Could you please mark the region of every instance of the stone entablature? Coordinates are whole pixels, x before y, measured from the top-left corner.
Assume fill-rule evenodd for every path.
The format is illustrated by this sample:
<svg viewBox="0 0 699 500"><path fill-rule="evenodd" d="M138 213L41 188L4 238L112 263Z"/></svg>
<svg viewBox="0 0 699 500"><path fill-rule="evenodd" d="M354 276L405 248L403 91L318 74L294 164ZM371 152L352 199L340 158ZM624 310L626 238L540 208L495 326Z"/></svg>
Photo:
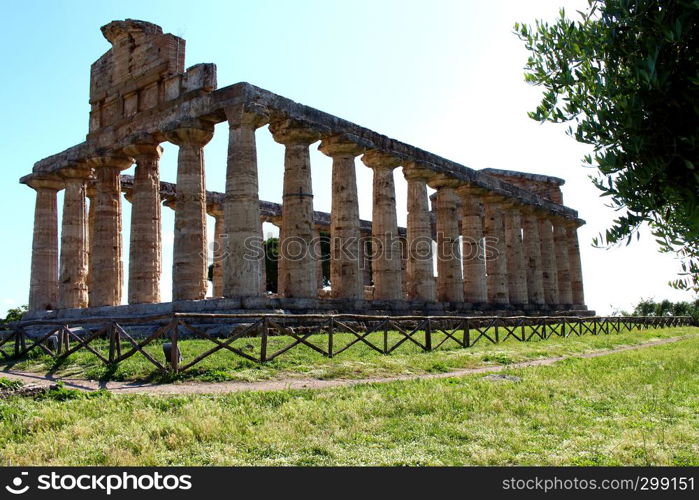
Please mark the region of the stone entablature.
<svg viewBox="0 0 699 500"><path fill-rule="evenodd" d="M111 22L102 31L113 47L93 65L91 77L91 120L87 141L36 163L31 173L19 180L37 191L30 306L34 311L84 305L87 290L89 308L120 305L123 280L121 191L133 202L128 299L130 304L159 302L161 201L175 210L173 301L191 301L206 298L206 213L215 217L218 248L214 265L214 296L264 299L264 267L261 255L250 256L248 244L262 241L261 222L266 219L280 227L279 293L287 300L316 300L322 287L320 262L311 251L321 228L331 228L331 300L358 301L356 309L364 298L400 309L408 302L464 310L471 307L541 311L568 309L585 310L576 228L583 224L576 211L561 204L560 179L511 171L475 170L244 82L218 89L214 64L195 65L184 71L184 41L148 22L129 20ZM285 151L282 204L259 201L256 129L266 126ZM206 191L204 151L217 123L226 121L230 125L225 194ZM309 147L318 141L320 151L333 159L331 214L314 211ZM373 222L358 220L355 167L358 159L373 171ZM90 264L84 272L84 259L61 249L60 275L70 277L71 285L58 288L55 193L64 187L68 193L62 239L67 249L86 253ZM177 186L159 182L160 143L167 141L178 146ZM408 228L399 229L393 171L400 167L408 182ZM371 233L371 258L366 247L350 259L342 250L355 248L354 238ZM369 296L363 288L370 278L357 261L371 262L373 286ZM119 174L135 162L137 174L129 180ZM427 194L427 186L437 189L431 212ZM86 196L89 200L87 216L79 217ZM433 259L437 260L438 276L432 272Z"/></svg>
<svg viewBox="0 0 699 500"><path fill-rule="evenodd" d="M499 169L486 168L480 171L483 172L538 195L547 200L563 206L563 199L560 186L565 185L565 180L556 177Z"/></svg>

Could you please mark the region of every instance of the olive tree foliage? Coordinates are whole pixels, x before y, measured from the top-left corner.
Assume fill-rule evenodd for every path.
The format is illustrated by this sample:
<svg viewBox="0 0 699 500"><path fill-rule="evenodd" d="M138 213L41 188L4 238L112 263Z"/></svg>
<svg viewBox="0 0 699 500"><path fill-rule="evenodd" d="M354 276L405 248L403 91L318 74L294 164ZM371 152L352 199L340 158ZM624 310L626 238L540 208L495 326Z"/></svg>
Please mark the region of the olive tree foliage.
<svg viewBox="0 0 699 500"><path fill-rule="evenodd" d="M676 252L681 257L683 273L671 284L678 288L699 290L699 164L697 150L699 133L699 0L589 0L587 9L570 20L563 9L555 22L536 21L535 26L516 24L515 32L531 53L524 71L526 82L543 87L543 99L529 117L542 122L569 123L568 133L579 142L593 146L593 152L582 160L584 165L596 169L591 179L618 214L610 226L593 241L599 247L631 242L642 223L647 222L662 252Z"/></svg>

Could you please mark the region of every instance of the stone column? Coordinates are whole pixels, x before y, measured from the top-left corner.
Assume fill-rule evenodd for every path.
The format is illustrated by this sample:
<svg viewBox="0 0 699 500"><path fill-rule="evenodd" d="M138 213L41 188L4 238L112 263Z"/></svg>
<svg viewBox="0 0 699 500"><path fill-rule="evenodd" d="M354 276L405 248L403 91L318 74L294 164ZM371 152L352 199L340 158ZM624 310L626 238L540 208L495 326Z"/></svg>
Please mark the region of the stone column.
<svg viewBox="0 0 699 500"><path fill-rule="evenodd" d="M160 287L162 246L161 235L161 219L159 161L163 149L156 143L141 143L127 146L123 151L134 158L136 165L131 198L132 203L129 260L128 304L145 303L160 303Z"/></svg>
<svg viewBox="0 0 699 500"><path fill-rule="evenodd" d="M567 234L568 250L572 298L572 304L581 306L585 304L581 263L579 244L577 231L578 227L578 223L574 221L570 221L566 227Z"/></svg>
<svg viewBox="0 0 699 500"><path fill-rule="evenodd" d="M313 241L314 243L313 250L316 266L317 290L319 294L324 288L323 265L322 245L321 240L321 227L315 224L314 229L314 237Z"/></svg>
<svg viewBox="0 0 699 500"><path fill-rule="evenodd" d="M225 233L225 220L223 208L218 204L207 203L207 213L213 217L215 221L214 230L214 247L212 269L212 297L224 297L224 257L226 250L226 238L222 237Z"/></svg>
<svg viewBox="0 0 699 500"><path fill-rule="evenodd" d="M88 292L88 305L92 302L90 299L92 287L91 282L92 279L91 274L92 246L94 239L94 226L96 203L96 194L94 178L86 184L86 195L89 202L87 217L87 258L88 268L86 280Z"/></svg>
<svg viewBox="0 0 699 500"><path fill-rule="evenodd" d="M556 257L554 251L554 241L551 223L546 214L538 214L538 220L541 245L541 263L544 297L545 303L549 305L558 305L558 287L557 278Z"/></svg>
<svg viewBox="0 0 699 500"><path fill-rule="evenodd" d="M182 300L199 300L206 298L207 286L208 263L207 254L205 173L203 148L213 137L213 126L198 122L185 124L166 133L167 140L179 146L175 219L173 267L173 301Z"/></svg>
<svg viewBox="0 0 699 500"><path fill-rule="evenodd" d="M456 190L462 201L462 228L464 291L464 301L471 303L486 303L488 300L486 278L486 265L483 242L484 233L482 207L480 201L482 191L469 185L462 185Z"/></svg>
<svg viewBox="0 0 699 500"><path fill-rule="evenodd" d="M260 224L261 230L260 237L263 244L262 260L261 264L260 291L261 295L267 296L267 281L266 264L264 248L265 235L264 232L263 223L267 220L261 216Z"/></svg>
<svg viewBox="0 0 699 500"><path fill-rule="evenodd" d="M432 302L436 300L436 287L435 287L431 224L426 181L435 173L425 168L421 167L415 162L410 162L403 167L403 173L407 182L407 253L408 257L406 275L407 284L406 289L408 299Z"/></svg>
<svg viewBox="0 0 699 500"><path fill-rule="evenodd" d="M355 157L363 153L366 149L343 136L333 136L323 140L318 149L332 159L332 196L330 239L331 246L330 279L333 298L342 298L359 299L363 298L363 286L360 268L361 251L360 244L359 217L355 162Z"/></svg>
<svg viewBox="0 0 699 500"><path fill-rule="evenodd" d="M257 156L255 130L268 122L269 116L262 110L251 111L241 106L233 106L225 109L229 127L229 138L226 180L226 195L224 207L226 257L223 263L223 295L227 297L242 296L260 296L264 287L262 280L264 264L264 254L260 216Z"/></svg>
<svg viewBox="0 0 699 500"><path fill-rule="evenodd" d="M61 176L65 179L65 190L63 210L61 238L60 269L58 308L83 308L88 306L88 288L87 284L88 264L88 234L86 206L86 182L92 172L84 165L76 165L75 167L65 168L60 171Z"/></svg>
<svg viewBox="0 0 699 500"><path fill-rule="evenodd" d="M457 197L455 189L461 182L443 175L433 176L429 182L429 186L437 190L436 208L437 216L436 230L437 234L437 300L445 302L464 302L464 285L461 268L461 255L459 247L459 214L457 208Z"/></svg>
<svg viewBox="0 0 699 500"><path fill-rule="evenodd" d="M509 298L510 303L515 304L528 304L528 295L526 275L526 268L523 250L521 215L518 207L513 203L509 203L505 215L505 233L507 252L507 267Z"/></svg>
<svg viewBox="0 0 699 500"><path fill-rule="evenodd" d="M36 191L36 196L31 268L29 303L29 310L49 310L57 308L58 286L58 239L57 216L57 203L56 199L57 191L63 188L63 182L56 178L33 178L25 183Z"/></svg>
<svg viewBox="0 0 699 500"><path fill-rule="evenodd" d="M493 195L486 195L484 199L485 218L484 231L485 235L484 242L486 258L488 302L492 304L509 304L509 295L507 271L508 267L503 208L501 198Z"/></svg>
<svg viewBox="0 0 699 500"><path fill-rule="evenodd" d="M541 243L538 220L532 208L524 207L522 215L524 263L525 262L527 282L527 288L529 303L539 305L544 304L544 292L542 266Z"/></svg>
<svg viewBox="0 0 699 500"><path fill-rule="evenodd" d="M132 158L121 156L97 156L89 159L87 163L95 169L95 215L90 262L91 286L89 292L89 307L102 306L113 306L121 304L123 283L122 240L122 211L120 171L131 166Z"/></svg>
<svg viewBox="0 0 699 500"><path fill-rule="evenodd" d="M372 264L370 247L371 243L371 232L361 232L361 242L360 247L362 263L362 283L364 287L372 286Z"/></svg>
<svg viewBox="0 0 699 500"><path fill-rule="evenodd" d="M555 254L558 291L558 303L564 305L573 305L570 271L569 266L569 255L568 238L566 232L565 221L560 218L556 217L552 219L553 227Z"/></svg>
<svg viewBox="0 0 699 500"><path fill-rule="evenodd" d="M278 239L277 258L277 294L279 294L280 287L283 285L282 281L280 277L280 268L281 258L279 252L281 247L282 235L282 216L274 216L269 218L269 222L273 224L278 229L279 233Z"/></svg>
<svg viewBox="0 0 699 500"><path fill-rule="evenodd" d="M402 286L401 265L402 254L398 232L393 170L401 164L401 160L395 157L377 150L370 150L362 156L362 162L373 170L373 204L372 227L372 253L374 257L372 261L372 274L374 285L374 299L381 300L403 300Z"/></svg>
<svg viewBox="0 0 699 500"><path fill-rule="evenodd" d="M279 295L286 297L313 298L317 297L317 277L316 260L311 246L314 236L312 181L309 149L309 145L318 140L321 136L317 131L292 120L271 123L270 128L275 141L285 145L285 164L283 188L282 222L280 248L279 273Z"/></svg>

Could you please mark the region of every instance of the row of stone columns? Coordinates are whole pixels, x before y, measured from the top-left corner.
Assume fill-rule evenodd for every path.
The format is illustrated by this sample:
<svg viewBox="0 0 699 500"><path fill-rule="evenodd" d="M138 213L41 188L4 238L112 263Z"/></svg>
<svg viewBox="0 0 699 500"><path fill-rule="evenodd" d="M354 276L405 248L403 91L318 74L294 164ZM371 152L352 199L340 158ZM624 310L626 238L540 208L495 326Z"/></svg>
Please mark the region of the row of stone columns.
<svg viewBox="0 0 699 500"><path fill-rule="evenodd" d="M318 150L332 158L331 267L332 297L348 299L362 299L367 278L359 266L365 252L361 245L355 163L357 155L373 172L372 265L373 299L508 304L563 305L584 304L577 232L574 223L518 204L443 174L438 174L416 161L406 161L376 149L368 150L345 135L323 137ZM143 138L116 153L102 154L61 172L62 178L29 181L37 193L30 299L31 309L120 305L123 280L121 229L121 171L137 163L133 184L128 303L159 303L162 247L159 160L163 149L150 138ZM224 207L221 212L207 211L215 217L214 296L239 297L263 295L265 286L255 130L271 121L268 115L238 105L225 110L230 128ZM321 138L321 134L305 124L288 119L269 123L274 140L285 146L278 292L285 297L316 298L322 273L310 246L319 235L313 221L313 197L309 146ZM207 290L206 192L203 148L213 136L213 124L195 121L165 131L167 140L179 146L178 156L173 273L173 300L203 300ZM408 222L405 243L399 238L393 170L401 165L408 185ZM437 277L433 273L432 228L426 187L436 189ZM60 283L58 274L56 192L66 188L61 244ZM94 173L94 192L86 191L91 169ZM92 199L86 221L86 195Z"/></svg>

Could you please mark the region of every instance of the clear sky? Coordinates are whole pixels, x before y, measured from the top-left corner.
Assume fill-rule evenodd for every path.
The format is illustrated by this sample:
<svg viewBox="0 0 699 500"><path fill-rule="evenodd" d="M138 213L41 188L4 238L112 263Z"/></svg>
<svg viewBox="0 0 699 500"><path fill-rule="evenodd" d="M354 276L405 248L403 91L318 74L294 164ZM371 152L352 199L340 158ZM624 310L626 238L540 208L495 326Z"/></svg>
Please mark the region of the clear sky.
<svg viewBox="0 0 699 500"><path fill-rule="evenodd" d="M5 241L1 246L0 312L27 302L35 192L17 183L19 177L30 172L34 162L83 141L88 130L89 65L110 48L98 28L112 20L131 18L153 22L187 41L187 66L210 61L217 65L219 87L246 81L474 168L502 168L564 177L564 201L587 221L580 234L587 305L601 313L629 307L643 297L689 300L693 296L667 287L680 265L672 256L657 254L652 237L646 232L632 246L607 250L591 248L592 237L604 229L615 215L599 197L580 161L586 150L555 125L540 125L525 115L537 105L541 91L524 83L522 75L527 53L512 31L513 23L555 17L561 5L571 12L586 5L585 1L520 0L344 1L279 0L183 2L177 1L41 1L13 2L2 0L3 28L0 32L0 54L2 58L0 142L4 159L0 174L0 213ZM258 131L261 198L278 202L281 198L283 150L264 128ZM222 191L224 187L227 135L225 126L218 125L214 139L206 148L207 189ZM330 160L314 150L312 154L315 209L330 209ZM173 212L164 207L164 274L162 283L165 298L169 298L173 224ZM361 217L371 218L371 171L357 162ZM166 145L160 171L162 180L175 181L176 146ZM405 225L405 184L398 168L396 177L399 224ZM124 254L128 255L129 203L124 203Z"/></svg>

